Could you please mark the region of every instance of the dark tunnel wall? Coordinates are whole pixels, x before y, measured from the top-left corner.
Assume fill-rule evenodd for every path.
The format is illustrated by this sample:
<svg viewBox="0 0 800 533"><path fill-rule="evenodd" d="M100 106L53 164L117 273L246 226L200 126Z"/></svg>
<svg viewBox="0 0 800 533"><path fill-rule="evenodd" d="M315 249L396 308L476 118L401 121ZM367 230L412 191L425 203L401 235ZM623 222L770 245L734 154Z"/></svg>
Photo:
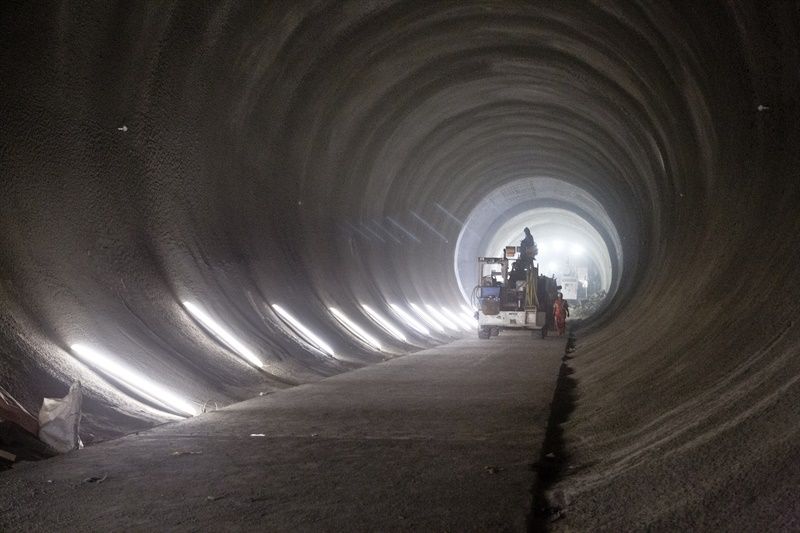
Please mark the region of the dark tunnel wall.
<svg viewBox="0 0 800 533"><path fill-rule="evenodd" d="M364 324L371 324L359 307L366 303L389 317L388 303L426 302L458 308L462 300L452 265L461 226L481 200L506 184L532 176L558 179L584 190L603 206L620 238L623 261L613 300L593 322L581 325L577 355L568 362L577 387L575 404L563 431L575 472L559 484L577 529L601 515L608 529L658 523L678 512L709 527L757 521L798 528L798 343L796 278L798 217L798 7L794 2L603 2L465 2L3 2L0 8L0 177L0 386L34 413L45 396L61 396L75 378L87 385L84 440L103 439L169 419L75 358L69 347L78 342L101 347L192 402L223 404L334 374L458 337L409 335L405 344L371 326L385 346L377 353L342 330L326 309L334 305ZM204 306L265 363L262 370L250 365L207 332L181 305L188 300ZM296 340L270 307L274 303L290 308L336 348L334 359ZM552 206L570 205L569 198L552 198Z"/></svg>

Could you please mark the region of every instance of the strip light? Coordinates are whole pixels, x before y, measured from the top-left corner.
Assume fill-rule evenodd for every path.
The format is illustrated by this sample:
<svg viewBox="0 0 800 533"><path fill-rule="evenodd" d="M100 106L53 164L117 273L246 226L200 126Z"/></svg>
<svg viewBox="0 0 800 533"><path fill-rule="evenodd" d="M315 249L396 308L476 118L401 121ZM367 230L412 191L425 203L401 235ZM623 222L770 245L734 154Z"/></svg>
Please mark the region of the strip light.
<svg viewBox="0 0 800 533"><path fill-rule="evenodd" d="M362 305L362 307L370 316L375 321L389 333L401 341L406 342L406 336L384 318L376 312L366 305Z"/></svg>
<svg viewBox="0 0 800 533"><path fill-rule="evenodd" d="M141 377L118 364L108 357L93 349L80 344L72 344L71 349L88 363L104 371L133 389L138 390L143 394L151 397L179 412L183 413L194 417L197 413L193 406L180 398Z"/></svg>
<svg viewBox="0 0 800 533"><path fill-rule="evenodd" d="M461 307L464 313L464 317L469 320L470 324L475 324L476 317L475 312L476 314L476 310L468 307L464 304L461 304Z"/></svg>
<svg viewBox="0 0 800 533"><path fill-rule="evenodd" d="M272 307L277 313L293 327L304 336L307 341L317 348L333 357L336 356L332 348L302 324L293 316L277 304L273 304Z"/></svg>
<svg viewBox="0 0 800 533"><path fill-rule="evenodd" d="M442 311L456 323L467 331L471 331L475 329L474 321L467 322L463 317L459 316L455 313L448 309L442 306Z"/></svg>
<svg viewBox="0 0 800 533"><path fill-rule="evenodd" d="M380 343L373 337L368 334L359 326L349 319L349 318L336 308L330 308L331 313L344 325L353 333L366 343L371 345L375 348L380 351L381 347Z"/></svg>
<svg viewBox="0 0 800 533"><path fill-rule="evenodd" d="M454 331L459 331L459 327L450 321L450 319L437 310L429 304L424 304L429 313L441 324L450 329Z"/></svg>
<svg viewBox="0 0 800 533"><path fill-rule="evenodd" d="M391 303L390 306L395 313L408 325L417 331L425 335L430 335L430 331L424 326L412 318L412 317L397 306Z"/></svg>
<svg viewBox="0 0 800 533"><path fill-rule="evenodd" d="M437 322L420 308L416 304L410 303L410 307L426 322L431 326L438 331L442 333L445 331L443 326Z"/></svg>
<svg viewBox="0 0 800 533"><path fill-rule="evenodd" d="M254 353L235 338L210 317L210 316L197 306L189 302L183 302L184 307L208 329L211 331L236 352L249 362L259 368L263 368L263 364Z"/></svg>

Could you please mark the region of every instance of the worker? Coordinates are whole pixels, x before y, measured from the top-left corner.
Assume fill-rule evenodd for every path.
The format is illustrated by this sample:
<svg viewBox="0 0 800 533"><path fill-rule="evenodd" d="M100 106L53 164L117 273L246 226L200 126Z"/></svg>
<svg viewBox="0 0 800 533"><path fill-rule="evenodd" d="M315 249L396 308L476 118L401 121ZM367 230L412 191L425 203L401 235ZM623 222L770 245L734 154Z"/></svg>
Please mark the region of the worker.
<svg viewBox="0 0 800 533"><path fill-rule="evenodd" d="M556 328L556 330L561 337L565 334L566 326L566 318L569 317L569 307L567 301L563 299L563 294L559 292L556 299L553 303L553 311Z"/></svg>
<svg viewBox="0 0 800 533"><path fill-rule="evenodd" d="M520 260L525 270L528 270L532 264L537 251L533 237L528 227L524 227L525 236L520 245L520 255L519 262Z"/></svg>
<svg viewBox="0 0 800 533"><path fill-rule="evenodd" d="M508 277L510 287L516 288L516 281L526 281L526 273L524 269L524 264L520 260L514 261L514 263Z"/></svg>

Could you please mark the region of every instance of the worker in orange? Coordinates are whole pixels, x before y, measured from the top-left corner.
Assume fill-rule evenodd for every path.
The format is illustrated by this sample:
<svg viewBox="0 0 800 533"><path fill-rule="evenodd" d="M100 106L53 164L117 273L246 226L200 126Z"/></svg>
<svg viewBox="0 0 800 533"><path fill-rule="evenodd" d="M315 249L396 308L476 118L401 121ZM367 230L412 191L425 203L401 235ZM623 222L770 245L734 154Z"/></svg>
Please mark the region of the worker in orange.
<svg viewBox="0 0 800 533"><path fill-rule="evenodd" d="M553 304L555 324L556 326L556 330L560 336L565 335L566 325L566 318L569 317L569 307L567 301L563 298L563 294L559 292L556 299Z"/></svg>

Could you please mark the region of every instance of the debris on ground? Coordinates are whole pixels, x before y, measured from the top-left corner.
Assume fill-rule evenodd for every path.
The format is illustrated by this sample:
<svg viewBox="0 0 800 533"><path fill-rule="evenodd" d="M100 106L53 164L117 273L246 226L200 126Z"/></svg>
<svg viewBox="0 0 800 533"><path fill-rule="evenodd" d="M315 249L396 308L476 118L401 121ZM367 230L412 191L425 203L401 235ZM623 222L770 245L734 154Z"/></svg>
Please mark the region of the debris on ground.
<svg viewBox="0 0 800 533"><path fill-rule="evenodd" d="M548 503L548 507L547 508L550 515L550 520L551 522L565 518L566 512L569 506L569 500L566 494L563 490L554 490L556 491L551 491L546 494L546 499Z"/></svg>
<svg viewBox="0 0 800 533"><path fill-rule="evenodd" d="M70 387L68 394L63 398L44 398L38 417L39 423L39 439L63 454L83 447L79 435L79 428L81 416L82 388L80 381L76 381Z"/></svg>
<svg viewBox="0 0 800 533"><path fill-rule="evenodd" d="M606 298L607 294L605 290L601 290L598 292L594 293L587 298L578 302L580 303L570 304L570 315L572 319L585 318L597 311Z"/></svg>
<svg viewBox="0 0 800 533"><path fill-rule="evenodd" d="M170 454L173 455L197 455L202 454L202 452L198 451L177 451Z"/></svg>
<svg viewBox="0 0 800 533"><path fill-rule="evenodd" d="M568 354L574 353L576 349L576 345L577 339L574 334L570 332L566 346L565 351L565 355Z"/></svg>
<svg viewBox="0 0 800 533"><path fill-rule="evenodd" d="M0 471L12 468L13 464L23 461L34 461L46 459L57 456L59 452L37 438L37 436L14 422L6 420L0 422L0 450L5 453L0 454Z"/></svg>
<svg viewBox="0 0 800 533"><path fill-rule="evenodd" d="M16 460L16 455L9 452L3 451L5 450L0 449L0 459L3 459L8 461L13 462Z"/></svg>
<svg viewBox="0 0 800 533"><path fill-rule="evenodd" d="M490 466L485 466L484 469L485 472L491 474L495 474L500 472L504 470L504 469L500 467Z"/></svg>
<svg viewBox="0 0 800 533"><path fill-rule="evenodd" d="M101 478L95 477L91 477L83 479L82 482L85 483L101 483L107 479L108 475L107 473Z"/></svg>

